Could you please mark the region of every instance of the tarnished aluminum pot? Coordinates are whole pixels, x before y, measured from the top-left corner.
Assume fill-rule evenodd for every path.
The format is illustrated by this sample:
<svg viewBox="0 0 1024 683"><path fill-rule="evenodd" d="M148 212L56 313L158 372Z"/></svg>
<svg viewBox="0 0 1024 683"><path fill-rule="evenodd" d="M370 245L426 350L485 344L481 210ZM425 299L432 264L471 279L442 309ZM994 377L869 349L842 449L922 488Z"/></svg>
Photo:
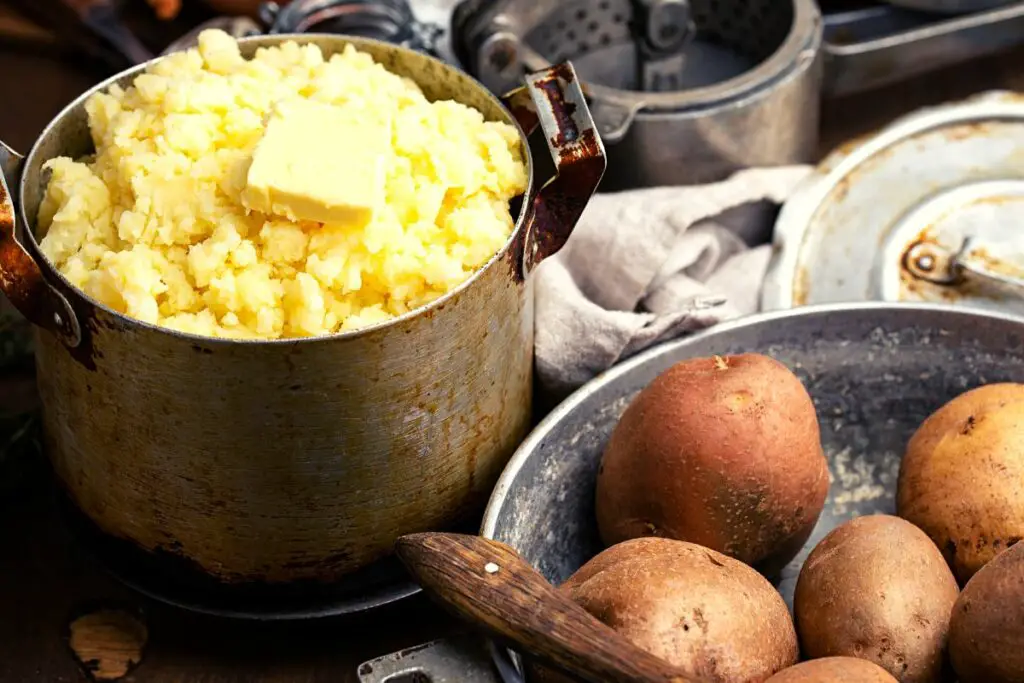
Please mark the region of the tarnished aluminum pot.
<svg viewBox="0 0 1024 683"><path fill-rule="evenodd" d="M288 40L317 44L329 55L352 43L388 68L417 82L431 99L454 99L481 110L486 117L520 126L532 181L517 213L514 233L502 250L464 285L430 305L381 325L324 338L261 342L226 341L190 336L137 322L98 304L70 285L41 254L34 222L44 188L43 162L58 155L79 157L92 151L82 95L55 118L23 161L4 147L0 152L7 177L0 203L0 289L37 328L34 341L47 444L56 473L75 505L104 533L154 553L168 551L223 584L281 584L299 581L334 581L388 554L397 536L419 530L443 528L479 511L505 464L530 427L534 313L528 272L563 245L605 170L604 151L569 63L527 77L527 85L501 102L469 76L428 56L376 41L332 35L274 35L242 40L243 55ZM555 178L535 178L526 135L540 127L555 162ZM130 81L146 64L99 85L91 92ZM16 238L11 194L16 192L20 225Z"/></svg>

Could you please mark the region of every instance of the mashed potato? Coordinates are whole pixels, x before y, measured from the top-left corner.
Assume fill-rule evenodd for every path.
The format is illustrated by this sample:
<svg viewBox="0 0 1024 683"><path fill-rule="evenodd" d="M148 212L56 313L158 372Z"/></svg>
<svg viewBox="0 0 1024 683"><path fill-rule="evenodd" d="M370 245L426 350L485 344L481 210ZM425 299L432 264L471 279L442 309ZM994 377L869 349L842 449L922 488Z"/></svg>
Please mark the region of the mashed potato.
<svg viewBox="0 0 1024 683"><path fill-rule="evenodd" d="M237 43L223 31L206 31L196 49L172 55L137 77L131 87L94 94L85 105L97 154L86 160L55 158L46 165L53 172L37 219L47 232L41 244L44 253L74 285L112 309L145 322L203 336L252 339L316 336L359 328L406 313L447 293L487 262L506 243L513 226L508 201L525 190L527 178L517 129L505 123L485 121L479 111L451 101L428 102L415 83L391 73L352 47L326 61L318 47L289 43L259 51L251 61L241 58ZM385 205L368 223L357 225L291 221L282 217L245 211L241 198L253 152L264 131L265 118L279 101L298 96L371 115L384 111L391 122L391 152L386 160Z"/></svg>

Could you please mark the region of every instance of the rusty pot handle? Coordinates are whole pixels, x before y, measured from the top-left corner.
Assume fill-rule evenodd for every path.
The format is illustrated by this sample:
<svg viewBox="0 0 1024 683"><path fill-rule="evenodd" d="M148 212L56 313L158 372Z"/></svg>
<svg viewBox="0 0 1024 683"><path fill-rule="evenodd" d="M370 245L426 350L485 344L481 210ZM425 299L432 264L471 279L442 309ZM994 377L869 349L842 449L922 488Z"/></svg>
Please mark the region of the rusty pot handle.
<svg viewBox="0 0 1024 683"><path fill-rule="evenodd" d="M524 278L544 259L557 253L567 241L587 204L597 189L607 166L604 146L593 120L577 75L570 61L527 75L525 86L509 93L503 100L528 137L539 127L543 131L557 174L541 186L528 201L527 214L524 226L523 252L520 260L521 274Z"/></svg>
<svg viewBox="0 0 1024 683"><path fill-rule="evenodd" d="M18 240L16 234L16 210L9 187L18 187L23 158L0 140L0 229L0 290L23 316L35 325L52 333L71 349L81 345L81 329L77 318L65 296L48 283L41 268Z"/></svg>

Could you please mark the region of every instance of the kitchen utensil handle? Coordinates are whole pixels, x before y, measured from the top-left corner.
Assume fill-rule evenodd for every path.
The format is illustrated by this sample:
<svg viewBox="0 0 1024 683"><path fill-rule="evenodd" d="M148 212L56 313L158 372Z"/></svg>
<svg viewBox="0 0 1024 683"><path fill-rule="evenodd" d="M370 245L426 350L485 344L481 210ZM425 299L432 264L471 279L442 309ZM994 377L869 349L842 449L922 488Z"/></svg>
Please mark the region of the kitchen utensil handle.
<svg viewBox="0 0 1024 683"><path fill-rule="evenodd" d="M1014 274L1020 269L1012 266L1001 269L992 267L994 256L971 258L976 252L988 255L997 254L1003 251L998 245L990 245L973 236L965 238L960 248L956 252L949 251L929 241L923 240L910 245L903 256L903 267L910 276L940 286L959 286L969 282L982 287L995 289L1005 295L1024 299L1024 278Z"/></svg>
<svg viewBox="0 0 1024 683"><path fill-rule="evenodd" d="M508 546L482 537L441 533L424 533L401 537L396 544L397 555L426 592L463 619L501 640L509 642L548 665L591 683L691 683L671 665L639 648L599 621L555 588Z"/></svg>
<svg viewBox="0 0 1024 683"><path fill-rule="evenodd" d="M825 76L823 91L826 97L837 97L854 94L905 80L973 59L987 56L1024 43L1024 3L1017 3L1011 6L938 21L908 20L919 16L894 7L879 7L825 16ZM861 29L888 19L896 23L921 23L911 28L857 42L833 41L834 36L857 34Z"/></svg>
<svg viewBox="0 0 1024 683"><path fill-rule="evenodd" d="M72 349L81 344L81 329L77 318L66 298L48 283L40 267L16 238L16 210L12 195L8 188L17 188L19 179L23 158L0 140L0 249L0 290L23 316L34 324L53 333Z"/></svg>
<svg viewBox="0 0 1024 683"><path fill-rule="evenodd" d="M969 258L973 252L984 247L978 239L970 237L965 239L961 248L954 256L952 265L954 269L967 279L976 281L980 284L990 286L1012 296L1024 299L1024 279L1006 272L1001 272L984 264Z"/></svg>
<svg viewBox="0 0 1024 683"><path fill-rule="evenodd" d="M601 181L607 166L604 146L593 120L577 75L570 61L526 75L526 85L502 98L528 137L539 127L543 131L557 174L541 186L532 197L525 198L529 203L521 241L520 276L525 277L543 260L555 254L564 246Z"/></svg>

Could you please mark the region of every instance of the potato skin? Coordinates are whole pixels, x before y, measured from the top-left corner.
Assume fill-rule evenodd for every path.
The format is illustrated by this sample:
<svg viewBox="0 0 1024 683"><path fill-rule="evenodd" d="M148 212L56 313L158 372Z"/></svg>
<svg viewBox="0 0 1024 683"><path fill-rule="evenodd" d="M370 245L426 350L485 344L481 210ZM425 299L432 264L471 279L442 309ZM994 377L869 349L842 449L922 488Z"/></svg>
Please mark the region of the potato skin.
<svg viewBox="0 0 1024 683"><path fill-rule="evenodd" d="M876 663L903 683L937 683L949 679L945 656L951 611L958 596L958 585L938 549L924 533L905 520L890 515L871 515L851 520L831 531L812 551L800 573L795 592L794 609L803 655L809 658L840 656L858 657Z"/></svg>
<svg viewBox="0 0 1024 683"><path fill-rule="evenodd" d="M1004 383L985 386L966 392L949 402L925 420L909 442L900 470L897 495L897 513L926 532L941 550L962 585L997 554L1024 537L1024 414L1024 385Z"/></svg>
<svg viewBox="0 0 1024 683"><path fill-rule="evenodd" d="M982 569L977 572L964 589L954 607L950 629L950 654L953 666L961 683L1024 683L1024 543L1020 543L998 555Z"/></svg>
<svg viewBox="0 0 1024 683"><path fill-rule="evenodd" d="M659 536L696 543L734 557L770 575L784 567L806 542L822 511L829 487L828 467L821 445L820 430L813 402L799 378L779 362L757 353L734 356L690 359L671 367L641 392L625 411L604 452L597 483L596 506L599 529L606 546L644 536Z"/></svg>
<svg viewBox="0 0 1024 683"><path fill-rule="evenodd" d="M876 664L863 659L848 657L829 657L804 662L784 670L770 678L766 683L897 683L895 678Z"/></svg>
<svg viewBox="0 0 1024 683"><path fill-rule="evenodd" d="M799 653L795 629L784 600L768 581L749 566L707 548L670 539L647 538L628 541L609 548L581 568L561 586L575 602L641 648L681 668L686 674L709 683L758 683L798 661ZM548 671L531 677L531 681L566 681Z"/></svg>

